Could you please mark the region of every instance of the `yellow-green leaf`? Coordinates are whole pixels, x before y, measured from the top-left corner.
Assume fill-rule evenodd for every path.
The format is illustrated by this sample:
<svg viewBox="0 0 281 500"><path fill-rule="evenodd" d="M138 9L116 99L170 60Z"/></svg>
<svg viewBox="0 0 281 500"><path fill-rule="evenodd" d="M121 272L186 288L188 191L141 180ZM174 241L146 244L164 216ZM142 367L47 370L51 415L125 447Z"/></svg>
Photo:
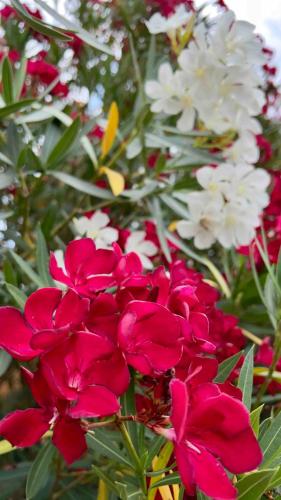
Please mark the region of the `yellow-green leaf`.
<svg viewBox="0 0 281 500"><path fill-rule="evenodd" d="M1 442L0 440L0 455L8 453L14 450L17 447L13 447L10 443L10 442L6 440L2 440Z"/></svg>
<svg viewBox="0 0 281 500"><path fill-rule="evenodd" d="M114 142L118 128L119 124L119 111L116 103L112 101L108 115L108 119L107 124L102 141L101 146L102 154L102 158L104 158L109 152Z"/></svg>
<svg viewBox="0 0 281 500"><path fill-rule="evenodd" d="M154 471L161 470L166 467L170 459L173 449L173 445L169 440L164 446L161 451L158 458L157 455L152 462ZM153 488L153 484L157 483L161 479L163 474L158 475L160 476L155 476L151 478L150 484L150 488L148 494L148 500L154 500L157 492L157 488ZM167 498L167 494L171 494L169 487L163 486L165 487L159 487L159 491L161 495L163 500Z"/></svg>
<svg viewBox="0 0 281 500"><path fill-rule="evenodd" d="M122 174L111 169L107 167L101 167L100 169L100 173L106 175L113 194L116 196L120 195L124 190L125 186L125 180Z"/></svg>

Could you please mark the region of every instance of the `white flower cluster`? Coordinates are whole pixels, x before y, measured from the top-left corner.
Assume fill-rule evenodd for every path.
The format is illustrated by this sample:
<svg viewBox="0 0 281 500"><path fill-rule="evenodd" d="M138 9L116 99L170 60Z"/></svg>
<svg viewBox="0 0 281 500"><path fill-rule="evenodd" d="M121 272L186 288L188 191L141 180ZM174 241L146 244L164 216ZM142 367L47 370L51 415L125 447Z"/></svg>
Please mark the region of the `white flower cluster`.
<svg viewBox="0 0 281 500"><path fill-rule="evenodd" d="M182 220L177 223L177 231L182 238L194 238L194 243L197 248L202 249L208 248L217 240L224 248L236 247L249 244L255 236L255 230L260 224L259 216L262 210L268 203L269 199L266 190L270 182L270 175L263 169L258 169L246 164L229 164L225 163L215 167L206 166L199 169L196 174L197 180L203 190L190 193L186 195L186 200L189 210L189 220Z"/></svg>
<svg viewBox="0 0 281 500"><path fill-rule="evenodd" d="M119 232L117 229L110 226L110 219L107 214L98 209L89 217L83 216L73 219L74 228L79 238L84 237L92 238L95 242L96 248L101 249L110 249L113 243L117 242L119 238ZM138 255L145 269L153 269L153 264L150 258L156 255L158 251L157 247L152 241L147 239L145 231L133 231L128 237L125 244L125 253L134 252ZM57 258L61 258L60 253Z"/></svg>
<svg viewBox="0 0 281 500"><path fill-rule="evenodd" d="M182 50L178 58L178 69L174 71L169 63L164 63L160 65L158 73L158 80L146 82L145 90L148 97L154 101L151 106L151 110L156 113L162 112L168 115L180 115L176 125L181 132L187 132L193 129L196 119L202 120L206 128L218 134L222 134L230 130L235 130L239 137L232 147L225 151L225 159L233 163L244 161L253 163L258 160L259 152L255 139L255 135L261 132L260 124L254 117L260 113L265 102L264 92L260 88L262 81L261 67L264 63L265 59L262 49L262 42L254 33L254 26L247 22L235 20L235 16L232 11L228 11L213 20L209 28L202 21L194 28L192 40L186 49Z"/></svg>
<svg viewBox="0 0 281 500"><path fill-rule="evenodd" d="M173 14L168 17L164 17L158 12L152 15L152 17L147 21L145 23L148 29L151 34L156 34L163 33L172 34L176 30L186 25L191 18L192 14L186 11L184 4L180 4L175 10L174 14Z"/></svg>

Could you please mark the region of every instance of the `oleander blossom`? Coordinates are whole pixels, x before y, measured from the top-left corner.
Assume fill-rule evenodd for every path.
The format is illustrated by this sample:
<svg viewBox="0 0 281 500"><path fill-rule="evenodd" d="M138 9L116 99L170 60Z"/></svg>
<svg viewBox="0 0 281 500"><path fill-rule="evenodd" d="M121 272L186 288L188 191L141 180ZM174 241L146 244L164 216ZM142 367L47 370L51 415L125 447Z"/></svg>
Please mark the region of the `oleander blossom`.
<svg viewBox="0 0 281 500"><path fill-rule="evenodd" d="M196 484L208 493L235 491L219 462L232 471L237 470L225 457L229 449L223 442L228 438L234 446L246 449L244 461L238 472L254 468L261 454L248 427L248 415L242 404L235 399L240 391L228 382L219 388L211 382L218 372L217 353L221 360L243 348L243 337L234 317L229 318L215 307L219 296L218 291L203 280L203 276L187 268L183 261L171 262L168 273L163 266L145 274L138 256L133 253L123 255L119 247L107 250L98 250L90 237L71 241L65 250L64 261L61 268L52 253L50 260L50 269L54 278L66 286L65 290L52 287L38 289L28 297L23 313L12 307L0 307L0 345L17 359L27 362L36 358L38 366L34 372L22 367L22 375L30 388L37 407L14 411L0 421L0 434L17 447L33 446L48 430L52 431L52 441L69 465L78 460L87 450L85 435L94 418L98 419L113 415L118 419L120 408L120 397L128 390L131 375L140 386L147 387L150 396L137 397L139 423L165 435L174 441L179 471L189 494ZM188 418L184 416L184 437L192 444L187 446L178 433L174 407L178 407L176 385L188 379L192 408L182 399L183 408L189 409ZM231 411L243 419L232 431L228 422L221 436L212 416L213 435L208 429L206 410L229 420ZM218 468L214 489L207 488L200 472L207 462ZM167 420L171 405L166 386L175 375L179 379L171 382L173 408L171 417L175 430L167 429ZM205 388L206 400L195 409L195 395ZM222 489L218 489L218 475L222 480ZM256 453L255 462L249 447ZM187 431L190 423L192 432Z"/></svg>
<svg viewBox="0 0 281 500"><path fill-rule="evenodd" d="M194 238L194 243L197 248L203 249L208 248L217 241L226 248L248 245L255 236L256 230L260 225L260 218L262 211L267 205L270 200L266 190L270 182L270 176L265 170L256 168L248 164L237 164L223 163L216 167L201 167L196 174L197 181L204 190L188 193L185 199L189 209L189 219L177 222L177 231L182 238Z"/></svg>
<svg viewBox="0 0 281 500"><path fill-rule="evenodd" d="M224 468L235 474L240 474L254 469L262 462L262 454L256 438L251 428L249 414L245 406L237 399L224 392L218 385L211 383L203 383L193 387L187 383L175 379L170 382L172 401L172 408L171 421L174 428L164 431L174 442L176 460L180 475L188 495L194 495L196 486L206 494L215 500L232 499L237 499L237 491L228 477Z"/></svg>
<svg viewBox="0 0 281 500"><path fill-rule="evenodd" d="M253 164L258 160L259 150L255 140L255 134L261 134L261 126L255 118L262 110L265 103L265 95L262 89L263 81L261 76L265 58L261 41L254 32L254 26L246 22L236 20L233 12L228 10L215 18L209 28L200 20L193 30L193 36L187 47L180 51L175 72L168 62L162 63L158 70L158 80L150 80L146 82L145 89L148 96L152 101L151 110L155 113L163 112L167 116L181 114L177 122L177 126L180 131L185 132L192 130L198 119L203 122L206 128L218 134L222 134L230 130L236 130L238 139L224 153L226 158L234 162L245 161ZM153 15L147 26L153 20L159 20L159 26L154 29L153 33L159 33L166 30L168 23L172 22L173 16L162 21L162 17L159 13Z"/></svg>

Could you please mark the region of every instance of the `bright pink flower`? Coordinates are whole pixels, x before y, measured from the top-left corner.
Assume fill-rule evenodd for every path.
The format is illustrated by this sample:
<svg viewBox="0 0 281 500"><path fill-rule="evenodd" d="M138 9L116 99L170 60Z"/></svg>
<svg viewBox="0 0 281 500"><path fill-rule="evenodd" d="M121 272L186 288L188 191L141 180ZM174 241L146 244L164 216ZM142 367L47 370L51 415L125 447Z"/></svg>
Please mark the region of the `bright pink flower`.
<svg viewBox="0 0 281 500"><path fill-rule="evenodd" d="M59 267L55 255L51 253L50 262L50 272L53 278L58 281L77 291L81 295L88 297L92 297L94 293L116 285L116 280L113 273L116 268L120 256L116 251L103 249L96 249L94 242L91 238L83 238L71 241L67 246L65 253L64 265L65 269Z"/></svg>
<svg viewBox="0 0 281 500"><path fill-rule="evenodd" d="M25 410L18 410L8 415L0 421L0 434L13 445L19 447L26 447L34 445L52 426L53 434L52 440L54 444L59 450L67 462L70 464L79 458L87 450L85 435L86 430L82 427L79 420L75 420L67 415L67 409L69 405L66 401L58 400L52 392L50 387L44 378L40 368L35 374L23 368L23 374L32 391L33 397L41 408L32 408Z"/></svg>
<svg viewBox="0 0 281 500"><path fill-rule="evenodd" d="M17 359L24 360L28 360L38 355L43 350L48 349L63 338L83 321L89 308L89 304L87 299L81 299L74 291L70 290L64 294L61 290L54 288L43 288L30 295L26 302L23 314L14 307L4 307L0 308L0 345Z"/></svg>
<svg viewBox="0 0 281 500"><path fill-rule="evenodd" d="M41 357L42 369L45 377L55 394L60 397L73 402L67 414L74 418L82 418L104 416L118 412L119 406L116 395L120 395L127 389L129 382L129 374L125 358L112 342L104 337L89 332L78 332Z"/></svg>
<svg viewBox="0 0 281 500"><path fill-rule="evenodd" d="M173 314L166 308L158 304L152 302L138 301L131 301L125 310L120 320L118 331L118 338L120 346L126 356L128 363L143 374L148 375L154 372L158 373L162 373L175 366L180 359L182 353L181 334L181 322L177 315Z"/></svg>
<svg viewBox="0 0 281 500"><path fill-rule="evenodd" d="M171 420L174 428L163 431L175 442L175 453L179 472L188 495L194 495L196 486L205 494L216 500L237 499L237 492L225 471L224 467L234 474L239 474L253 470L259 465L262 459L262 455L259 445L251 428L249 414L244 405L239 401L222 392L217 385L210 383L202 384L192 389L179 380L173 379L170 384L172 399L172 409Z"/></svg>
<svg viewBox="0 0 281 500"><path fill-rule="evenodd" d="M265 337L260 347L259 348L255 357L255 365L269 367L272 363L274 354L274 350L271 344L270 337ZM268 394L273 395L280 392L281 388L281 384L273 380L272 380L269 385L267 389ZM255 385L261 385L264 381L264 377L258 376L254 376L254 381ZM281 358L277 362L276 370L279 371L281 370Z"/></svg>

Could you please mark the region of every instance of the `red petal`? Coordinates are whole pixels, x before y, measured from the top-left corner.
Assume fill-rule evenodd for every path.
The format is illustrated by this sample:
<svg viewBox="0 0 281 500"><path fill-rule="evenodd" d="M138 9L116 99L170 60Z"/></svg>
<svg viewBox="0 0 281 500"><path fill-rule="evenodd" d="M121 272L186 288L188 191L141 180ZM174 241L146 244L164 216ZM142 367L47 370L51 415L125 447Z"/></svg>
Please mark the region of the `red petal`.
<svg viewBox="0 0 281 500"><path fill-rule="evenodd" d="M61 301L57 308L55 316L55 327L60 328L64 327L68 325L79 325L84 319L86 314L89 309L89 303L88 299L82 298L76 293L72 290L69 290L64 296Z"/></svg>
<svg viewBox="0 0 281 500"><path fill-rule="evenodd" d="M33 334L32 330L25 321L23 316L20 311L13 307L2 307L0 310L0 346L9 352L14 358L21 360L29 360L38 355L42 351L35 351L30 346L30 341Z"/></svg>
<svg viewBox="0 0 281 500"><path fill-rule="evenodd" d="M51 251L49 265L49 269L50 273L54 280L66 284L67 286L71 286L71 282L70 278L66 275L62 268L59 267L54 253L52 252Z"/></svg>
<svg viewBox="0 0 281 500"><path fill-rule="evenodd" d="M177 379L173 379L170 383L170 389L172 400L172 406L171 421L176 433L177 441L180 442L184 435L186 428L187 419L188 413L189 399L187 387L185 383Z"/></svg>
<svg viewBox="0 0 281 500"><path fill-rule="evenodd" d="M25 305L24 314L27 321L33 328L35 331L42 330L48 330L53 328L53 318L54 312L58 305L60 301L62 294L61 290L54 288L42 288L32 293L27 300Z"/></svg>
<svg viewBox="0 0 281 500"><path fill-rule="evenodd" d="M93 386L89 387L78 395L78 399L76 405L69 409L69 415L74 418L81 418L102 417L110 415L117 413L120 408L120 406L116 397L112 392L104 387L100 386Z"/></svg>
<svg viewBox="0 0 281 500"><path fill-rule="evenodd" d="M237 500L237 491L231 482L222 466L214 456L202 448L200 448L198 452L191 450L189 452L189 460L192 467L193 467L194 481L198 486L201 491L214 500Z"/></svg>
<svg viewBox="0 0 281 500"><path fill-rule="evenodd" d="M97 360L93 371L93 375L91 378L93 384L102 385L108 388L118 396L122 395L127 389L129 385L130 380L130 376L127 364L123 354L117 347L113 353L108 359L104 360Z"/></svg>
<svg viewBox="0 0 281 500"><path fill-rule="evenodd" d="M68 464L75 462L77 460L86 452L87 448L85 437L85 431L82 429L79 421L75 421L71 419L59 418L55 424L54 429L53 436L52 440L54 444L59 450Z"/></svg>
<svg viewBox="0 0 281 500"><path fill-rule="evenodd" d="M0 423L0 434L13 445L19 447L33 446L49 428L49 424L44 413L41 409L28 409L26 410L18 410L5 417Z"/></svg>

